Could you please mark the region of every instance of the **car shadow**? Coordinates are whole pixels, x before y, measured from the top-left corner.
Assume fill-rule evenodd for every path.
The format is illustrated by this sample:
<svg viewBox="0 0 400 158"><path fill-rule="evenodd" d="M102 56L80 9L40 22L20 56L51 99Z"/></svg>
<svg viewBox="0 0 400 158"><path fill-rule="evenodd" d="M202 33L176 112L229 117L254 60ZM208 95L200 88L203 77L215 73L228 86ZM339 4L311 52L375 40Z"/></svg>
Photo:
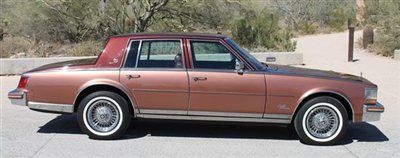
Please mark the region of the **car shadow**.
<svg viewBox="0 0 400 158"><path fill-rule="evenodd" d="M149 120L133 120L123 139L131 139L140 138L148 136L165 137L180 137L203 138L225 138L248 139L265 139L288 140L299 140L294 130L285 126L281 125L258 124L232 123L191 121ZM375 126L368 123L358 123L354 124L350 124L346 137L338 145L349 144L355 141L366 142L380 142L390 140ZM75 114L60 115L43 125L37 132L42 133L76 134L84 134L80 129Z"/></svg>

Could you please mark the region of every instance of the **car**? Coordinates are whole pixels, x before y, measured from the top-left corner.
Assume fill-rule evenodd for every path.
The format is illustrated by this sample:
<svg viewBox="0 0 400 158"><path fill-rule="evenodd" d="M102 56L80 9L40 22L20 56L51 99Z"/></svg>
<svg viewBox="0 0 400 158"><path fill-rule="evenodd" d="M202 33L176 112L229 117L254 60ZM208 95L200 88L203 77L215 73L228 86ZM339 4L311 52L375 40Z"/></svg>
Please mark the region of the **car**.
<svg viewBox="0 0 400 158"><path fill-rule="evenodd" d="M377 86L363 77L329 71L325 71L278 65L269 65L259 61L228 37L220 34L178 33L144 33L109 37L103 50L97 58L50 64L23 73L16 89L7 94L13 104L26 106L33 110L54 113L77 113L78 126L92 139L117 139L123 136L133 119L161 119L207 121L216 121L283 124L294 127L302 143L318 145L329 145L338 143L345 135L349 122L378 121L385 108L377 100Z"/></svg>

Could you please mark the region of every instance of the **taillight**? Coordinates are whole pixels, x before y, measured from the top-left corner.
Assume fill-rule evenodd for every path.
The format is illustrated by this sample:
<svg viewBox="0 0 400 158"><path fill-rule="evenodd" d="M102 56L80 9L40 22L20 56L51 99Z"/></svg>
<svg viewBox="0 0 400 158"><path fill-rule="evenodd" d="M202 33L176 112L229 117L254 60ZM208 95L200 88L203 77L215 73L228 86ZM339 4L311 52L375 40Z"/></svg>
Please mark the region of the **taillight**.
<svg viewBox="0 0 400 158"><path fill-rule="evenodd" d="M19 90L20 89L26 88L28 81L28 77L24 76L21 76L18 86Z"/></svg>

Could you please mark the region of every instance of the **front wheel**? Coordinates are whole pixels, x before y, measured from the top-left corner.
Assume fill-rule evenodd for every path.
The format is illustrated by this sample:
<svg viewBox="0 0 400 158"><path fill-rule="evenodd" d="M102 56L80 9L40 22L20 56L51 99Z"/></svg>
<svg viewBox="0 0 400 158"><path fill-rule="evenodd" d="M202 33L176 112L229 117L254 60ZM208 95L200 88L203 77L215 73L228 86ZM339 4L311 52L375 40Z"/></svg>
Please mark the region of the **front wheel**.
<svg viewBox="0 0 400 158"><path fill-rule="evenodd" d="M294 123L295 129L301 141L307 144L318 145L331 145L336 143L341 140L344 136L347 129L348 123L348 118L346 110L339 100L331 97L321 96L310 100L303 105L295 117Z"/></svg>
<svg viewBox="0 0 400 158"><path fill-rule="evenodd" d="M130 118L129 106L127 102L124 98L117 94L112 92L104 91L98 91L100 92L95 92L85 97L81 102L78 109L78 122L80 127L90 138L97 139L115 139L121 137L129 126L130 122Z"/></svg>

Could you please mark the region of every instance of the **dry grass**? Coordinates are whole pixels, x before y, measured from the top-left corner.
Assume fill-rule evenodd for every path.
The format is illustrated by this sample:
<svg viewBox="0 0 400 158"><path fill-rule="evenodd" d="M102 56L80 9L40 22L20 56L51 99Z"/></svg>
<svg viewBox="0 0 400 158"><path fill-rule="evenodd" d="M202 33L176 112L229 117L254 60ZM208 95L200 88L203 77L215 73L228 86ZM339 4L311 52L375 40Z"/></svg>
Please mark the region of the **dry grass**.
<svg viewBox="0 0 400 158"><path fill-rule="evenodd" d="M37 42L33 40L27 38L21 37L5 37L0 43L0 53L1 51L0 58L15 58L38 57L53 57L58 56L56 57L69 56L92 56L96 55L100 53L103 46L103 42L99 41L86 41L79 43L59 43L61 42L52 43L43 41Z"/></svg>

